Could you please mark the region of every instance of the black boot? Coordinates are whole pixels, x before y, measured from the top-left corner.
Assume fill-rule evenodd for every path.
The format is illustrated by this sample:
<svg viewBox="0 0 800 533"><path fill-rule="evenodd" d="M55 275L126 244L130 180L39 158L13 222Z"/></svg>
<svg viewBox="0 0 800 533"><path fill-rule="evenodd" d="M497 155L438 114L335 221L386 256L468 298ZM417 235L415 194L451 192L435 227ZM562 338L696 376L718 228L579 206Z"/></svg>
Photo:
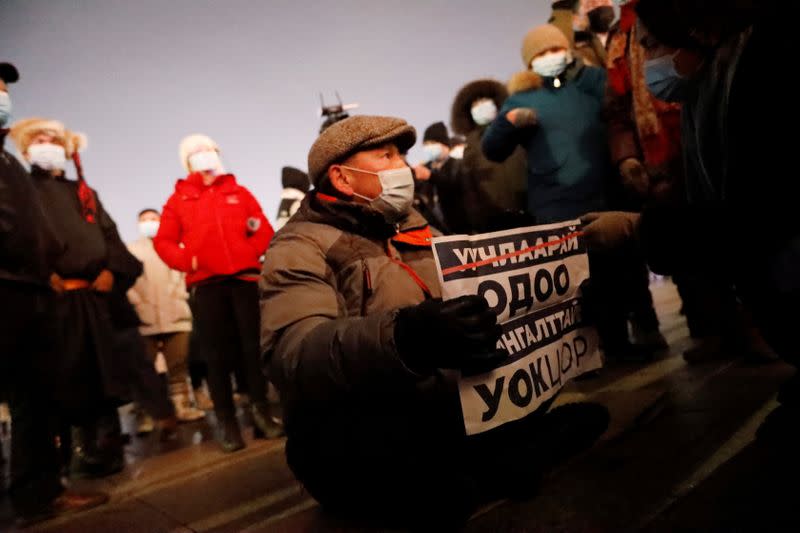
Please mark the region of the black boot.
<svg viewBox="0 0 800 533"><path fill-rule="evenodd" d="M93 479L106 477L122 471L124 467L124 457L121 442L110 442L104 437L100 443L97 434L97 428L84 426L73 428L72 435L72 455L69 468L70 476L74 479Z"/></svg>
<svg viewBox="0 0 800 533"><path fill-rule="evenodd" d="M227 453L231 453L246 448L237 419L234 417L218 417L219 431L220 432L219 441L222 449Z"/></svg>
<svg viewBox="0 0 800 533"><path fill-rule="evenodd" d="M257 438L276 439L284 435L284 431L279 419L273 417L268 403L258 403L252 405L252 414L254 425L254 436Z"/></svg>

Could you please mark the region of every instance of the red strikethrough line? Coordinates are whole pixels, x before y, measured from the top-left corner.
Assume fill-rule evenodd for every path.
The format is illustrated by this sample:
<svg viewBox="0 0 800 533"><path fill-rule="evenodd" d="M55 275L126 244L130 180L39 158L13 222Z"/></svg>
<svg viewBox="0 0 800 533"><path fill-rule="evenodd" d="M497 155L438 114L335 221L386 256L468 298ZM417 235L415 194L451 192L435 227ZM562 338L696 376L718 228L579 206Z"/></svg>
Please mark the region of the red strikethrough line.
<svg viewBox="0 0 800 533"><path fill-rule="evenodd" d="M585 232L579 231L567 235L560 239L544 243L506 254L463 265L447 268L442 271L443 276L470 269L475 268L503 260L505 260L532 252L536 250L560 244L570 239L583 236Z"/></svg>

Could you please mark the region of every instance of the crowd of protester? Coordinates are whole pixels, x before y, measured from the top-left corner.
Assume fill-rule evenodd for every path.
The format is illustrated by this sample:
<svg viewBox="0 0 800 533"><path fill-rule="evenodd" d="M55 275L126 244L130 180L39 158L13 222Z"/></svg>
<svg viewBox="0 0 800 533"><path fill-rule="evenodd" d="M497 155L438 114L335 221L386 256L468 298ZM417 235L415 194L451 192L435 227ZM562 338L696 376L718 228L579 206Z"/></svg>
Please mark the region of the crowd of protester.
<svg viewBox="0 0 800 533"><path fill-rule="evenodd" d="M126 467L118 407L135 401L138 434L156 432L161 440L173 440L179 423L211 423L225 453L245 448L241 422L252 425L254 438L288 437L286 456L295 475L327 511L385 522L462 521L487 500L533 494L537 479L554 464L591 445L606 428L609 413L600 405L582 404L542 410L476 438L465 437L454 386L459 370L497 358L498 319L480 296L443 301L429 241L436 235L476 234L581 218L590 252L592 314L606 360L646 362L667 348L649 291L650 270L673 276L695 346L683 355L690 364L741 356L753 363L798 359L789 335L798 313L793 298L800 290L800 231L791 214L798 182L789 176L792 136L781 134L782 113L764 108L764 72L780 72L786 29L774 2L737 0L627 0L615 11L611 0L554 1L551 19L521 36L521 70L506 83L490 78L468 81L455 91L448 124L434 121L421 136L424 161L409 163L406 153L418 141L415 129L399 118L338 113L327 118L308 156L308 172L285 166L275 232L259 202L225 166L222 149L208 135L188 135L179 144L179 160L186 173L161 209L145 208L138 215L139 239L126 245L82 170L79 157L87 139L53 119L29 118L9 123L11 87L20 77L14 65L0 62L0 125L3 143L12 142L23 162L4 150L0 156L0 289L4 303L0 320L0 401L8 403L11 423L10 497L22 524L104 503L108 495L65 490L61 479L110 476ZM759 435L782 442L799 420L797 378L791 379ZM787 83L769 84L771 101L790 102ZM521 465L508 462L518 456L549 459ZM282 411L269 392L279 390Z"/></svg>

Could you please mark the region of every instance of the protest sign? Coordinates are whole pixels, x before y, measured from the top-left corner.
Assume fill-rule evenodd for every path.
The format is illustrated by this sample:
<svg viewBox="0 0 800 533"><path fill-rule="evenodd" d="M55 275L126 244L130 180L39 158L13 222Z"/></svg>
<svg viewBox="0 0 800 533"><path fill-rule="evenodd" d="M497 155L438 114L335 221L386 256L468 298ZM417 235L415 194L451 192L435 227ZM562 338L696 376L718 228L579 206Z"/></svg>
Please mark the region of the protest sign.
<svg viewBox="0 0 800 533"><path fill-rule="evenodd" d="M474 293L483 296L497 314L504 333L496 347L508 351L508 358L492 371L475 375L462 374L459 384L459 391L467 435L477 434L525 416L553 397L572 378L602 366L596 331L584 323L580 287L589 277L588 256L579 231L579 220L471 236L460 235L436 238L432 241L444 300Z"/></svg>

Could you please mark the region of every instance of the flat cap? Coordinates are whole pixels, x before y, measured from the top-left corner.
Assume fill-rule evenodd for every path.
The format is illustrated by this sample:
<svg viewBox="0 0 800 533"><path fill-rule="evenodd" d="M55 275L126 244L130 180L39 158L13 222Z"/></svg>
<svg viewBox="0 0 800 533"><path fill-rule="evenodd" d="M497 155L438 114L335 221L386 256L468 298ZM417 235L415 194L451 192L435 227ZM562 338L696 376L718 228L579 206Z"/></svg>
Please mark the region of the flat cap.
<svg viewBox="0 0 800 533"><path fill-rule="evenodd" d="M357 152L373 148L388 143L394 143L402 154L412 147L416 141L416 130L402 119L390 117L357 115L335 123L322 132L309 151L308 158L309 177L316 188L319 186L331 165Z"/></svg>

